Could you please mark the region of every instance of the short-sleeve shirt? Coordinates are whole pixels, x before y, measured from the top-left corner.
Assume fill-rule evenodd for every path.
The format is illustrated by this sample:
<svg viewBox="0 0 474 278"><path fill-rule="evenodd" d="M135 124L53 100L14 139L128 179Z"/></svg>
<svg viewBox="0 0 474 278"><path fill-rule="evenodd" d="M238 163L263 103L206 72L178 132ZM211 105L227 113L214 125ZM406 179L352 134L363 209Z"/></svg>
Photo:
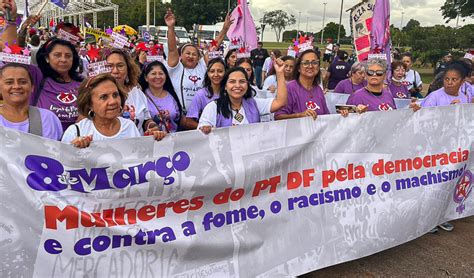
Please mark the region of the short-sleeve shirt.
<svg viewBox="0 0 474 278"><path fill-rule="evenodd" d="M288 99L287 105L275 113L275 116L285 114L291 114L300 113L310 109L315 111L319 115L331 114L327 106L325 97L323 92L320 86L314 86L311 91L306 90L297 80L293 80L287 83Z"/></svg>
<svg viewBox="0 0 474 278"><path fill-rule="evenodd" d="M395 98L404 99L408 99L412 96L411 95L406 86L403 84L398 85L393 82L390 82L388 86L389 90L391 91L392 95Z"/></svg>
<svg viewBox="0 0 474 278"><path fill-rule="evenodd" d="M458 96L454 96L447 94L444 88L441 88L431 93L422 101L421 106L425 107L446 106L451 104L454 100L459 100L461 104L462 103L468 103L468 98L465 94L461 93L458 93Z"/></svg>
<svg viewBox="0 0 474 278"><path fill-rule="evenodd" d="M120 124L120 129L117 134L112 136L108 136L104 135L97 130L92 120L86 118L77 123L80 132L79 136L87 136L92 135L94 141L99 141L113 139L122 139L127 138L140 137L140 134L137 128L131 120L125 119L121 117L118 117ZM70 125L64 133L63 137L61 141L68 143L72 142L78 136L77 131L75 125Z"/></svg>
<svg viewBox="0 0 474 278"><path fill-rule="evenodd" d="M209 91L207 88L203 88L197 92L188 110L186 117L189 118L199 119L203 111L207 104L219 98L219 94L213 94L211 98L208 97L209 93Z"/></svg>
<svg viewBox="0 0 474 278"><path fill-rule="evenodd" d="M331 90L335 88L337 84L348 77L348 73L350 72L351 66L346 62L342 60L338 60L337 62L333 62L329 67L328 71L330 75L328 83L328 89Z"/></svg>
<svg viewBox="0 0 474 278"><path fill-rule="evenodd" d="M48 77L44 81L42 89L36 106L45 109L52 111L59 119L64 131L69 126L75 122L78 116L77 102L78 94L78 89L80 85L80 82L74 81L63 83L57 82ZM42 82L43 76L38 68L34 66L30 66L30 70L40 72L35 75L34 80L35 91L32 95L30 101L34 100Z"/></svg>
<svg viewBox="0 0 474 278"><path fill-rule="evenodd" d="M50 139L60 141L63 131L61 123L55 114L49 110L38 108L40 113L42 129L42 137L48 138ZM0 114L0 125L6 127L10 128L15 129L22 132L28 133L29 129L29 119L21 122L11 122L6 119Z"/></svg>
<svg viewBox="0 0 474 278"><path fill-rule="evenodd" d="M410 90L413 88L413 85L416 81L416 87L418 87L422 85L422 82L421 77L418 72L417 72L412 69L410 69L406 74L405 80L408 82L407 89Z"/></svg>
<svg viewBox="0 0 474 278"><path fill-rule="evenodd" d="M181 116L180 114L178 105L175 100L169 92L164 98L159 98L155 96L148 89L146 90L147 98L148 108L150 112L151 118L157 123L158 127L161 131L176 132L178 128L178 123Z"/></svg>
<svg viewBox="0 0 474 278"><path fill-rule="evenodd" d="M125 102L123 109L122 117L131 120L137 127L139 131L142 136L144 134L143 125L145 121L151 118L148 108L147 98L146 97L139 87L134 87L128 94L128 96Z"/></svg>
<svg viewBox="0 0 474 278"><path fill-rule="evenodd" d="M169 67L167 63L165 63L171 79L174 88L180 102L184 110L188 109L197 91L203 87L203 82L206 74L207 68L206 64L203 58L201 58L198 63L196 67L192 69L185 68L183 64L180 62L173 68Z"/></svg>
<svg viewBox="0 0 474 278"><path fill-rule="evenodd" d="M364 81L359 84L353 84L351 78L347 78L347 79L340 81L336 86L334 90L334 93L338 93L351 94L362 88L366 85L366 82Z"/></svg>
<svg viewBox="0 0 474 278"><path fill-rule="evenodd" d="M397 109L394 100L390 91L386 88L383 89L381 94L379 95L374 94L368 91L364 87L349 96L346 104L351 105L363 105L368 106L368 111L385 111Z"/></svg>
<svg viewBox="0 0 474 278"><path fill-rule="evenodd" d="M215 101L211 101L205 108L200 118L198 128L204 126L210 126L215 127L217 122L217 105ZM262 99L254 98L257 106L258 112L262 115L269 114L271 111L271 106L273 102L273 99ZM238 111L243 116L243 120L239 122L235 119L236 111L232 110L232 125L235 126L235 125L250 124L245 114L245 112L242 105L242 108Z"/></svg>

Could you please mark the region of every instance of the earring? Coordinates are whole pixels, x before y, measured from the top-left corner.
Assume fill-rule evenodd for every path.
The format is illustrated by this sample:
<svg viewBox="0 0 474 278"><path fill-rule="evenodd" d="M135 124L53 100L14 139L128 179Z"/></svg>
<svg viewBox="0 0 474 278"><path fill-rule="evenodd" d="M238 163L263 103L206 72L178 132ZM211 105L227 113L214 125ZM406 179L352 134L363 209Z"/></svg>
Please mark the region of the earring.
<svg viewBox="0 0 474 278"><path fill-rule="evenodd" d="M91 110L89 110L88 115L88 117L92 119L92 117L93 119L95 115L93 111Z"/></svg>
<svg viewBox="0 0 474 278"><path fill-rule="evenodd" d="M130 81L128 75L125 80L125 84L129 83Z"/></svg>

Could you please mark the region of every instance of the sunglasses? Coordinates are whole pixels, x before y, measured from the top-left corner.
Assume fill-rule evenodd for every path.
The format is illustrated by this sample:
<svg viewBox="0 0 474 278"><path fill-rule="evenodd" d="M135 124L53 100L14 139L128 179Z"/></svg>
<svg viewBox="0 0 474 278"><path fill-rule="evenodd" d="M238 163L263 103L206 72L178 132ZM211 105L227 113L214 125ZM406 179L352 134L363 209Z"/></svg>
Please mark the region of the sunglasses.
<svg viewBox="0 0 474 278"><path fill-rule="evenodd" d="M377 75L379 77L384 75L385 73L385 71L381 70L373 71L375 70L368 70L367 69L366 74L370 76L374 76Z"/></svg>

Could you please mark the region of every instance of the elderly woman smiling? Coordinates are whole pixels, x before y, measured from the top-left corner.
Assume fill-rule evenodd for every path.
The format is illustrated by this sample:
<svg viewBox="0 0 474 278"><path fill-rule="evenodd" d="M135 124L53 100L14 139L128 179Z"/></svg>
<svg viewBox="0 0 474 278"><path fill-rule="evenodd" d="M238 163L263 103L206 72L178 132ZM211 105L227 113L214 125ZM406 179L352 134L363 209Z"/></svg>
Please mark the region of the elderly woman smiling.
<svg viewBox="0 0 474 278"><path fill-rule="evenodd" d="M126 94L115 78L108 74L102 74L84 81L79 88L78 108L79 112L87 117L76 124L69 127L63 134L62 142L69 142L79 148L84 148L89 146L92 141L124 138L139 137L140 133L135 125L132 121L119 117L126 100ZM160 140L167 134L160 131L155 131L151 134L158 140Z"/></svg>

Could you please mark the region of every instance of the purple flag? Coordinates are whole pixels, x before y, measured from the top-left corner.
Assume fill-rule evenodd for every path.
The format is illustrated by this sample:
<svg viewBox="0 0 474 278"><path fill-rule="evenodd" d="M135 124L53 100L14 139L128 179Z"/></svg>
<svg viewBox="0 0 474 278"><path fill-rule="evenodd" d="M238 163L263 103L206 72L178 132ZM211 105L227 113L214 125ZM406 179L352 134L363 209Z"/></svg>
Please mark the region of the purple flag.
<svg viewBox="0 0 474 278"><path fill-rule="evenodd" d="M69 0L51 0L51 4L52 3L63 9L65 9L67 6L69 2Z"/></svg>
<svg viewBox="0 0 474 278"><path fill-rule="evenodd" d="M244 49L249 52L257 47L257 34L255 24L249 10L246 0L238 0L238 6L231 12L231 19L235 19L233 23L230 27L227 33L227 37L231 40L240 40L240 49L242 53Z"/></svg>
<svg viewBox="0 0 474 278"><path fill-rule="evenodd" d="M382 53L386 55L387 59L388 71L387 78L391 78L390 69L391 57L390 26L390 5L389 0L376 0L372 20L372 27L370 36L371 38L371 48L370 53L376 53L374 54Z"/></svg>

